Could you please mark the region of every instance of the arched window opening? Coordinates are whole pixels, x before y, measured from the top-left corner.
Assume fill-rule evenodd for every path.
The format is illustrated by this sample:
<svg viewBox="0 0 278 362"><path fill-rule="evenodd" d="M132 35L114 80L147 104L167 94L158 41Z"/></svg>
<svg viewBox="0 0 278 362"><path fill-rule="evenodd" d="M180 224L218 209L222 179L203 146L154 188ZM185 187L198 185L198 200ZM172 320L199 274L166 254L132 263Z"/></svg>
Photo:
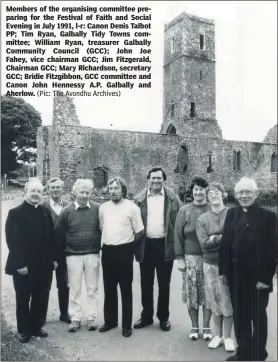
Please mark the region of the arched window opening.
<svg viewBox="0 0 278 362"><path fill-rule="evenodd" d="M209 173L213 172L213 170L212 163L213 165L212 156L212 152L210 152L208 153L208 157L207 161L208 159L207 173Z"/></svg>
<svg viewBox="0 0 278 362"><path fill-rule="evenodd" d="M237 153L237 170L240 171L241 169L241 153L239 150Z"/></svg>
<svg viewBox="0 0 278 362"><path fill-rule="evenodd" d="M275 153L273 153L271 157L271 172L277 172L277 154Z"/></svg>
<svg viewBox="0 0 278 362"><path fill-rule="evenodd" d="M188 151L186 146L182 145L179 150L178 155L178 160L177 171L182 174L186 172L188 168Z"/></svg>
<svg viewBox="0 0 278 362"><path fill-rule="evenodd" d="M176 128L171 124L170 124L166 132L168 134L176 134Z"/></svg>
<svg viewBox="0 0 278 362"><path fill-rule="evenodd" d="M95 188L99 188L106 187L107 186L108 178L108 172L106 167L98 167L94 169L94 186Z"/></svg>
<svg viewBox="0 0 278 362"><path fill-rule="evenodd" d="M196 114L195 102L191 102L190 111L190 117L193 118L197 115Z"/></svg>
<svg viewBox="0 0 278 362"><path fill-rule="evenodd" d="M172 104L170 106L170 112L171 118L173 118L175 114L175 106L176 105Z"/></svg>
<svg viewBox="0 0 278 362"><path fill-rule="evenodd" d="M240 171L241 169L241 152L239 151L233 151L233 170L236 171Z"/></svg>
<svg viewBox="0 0 278 362"><path fill-rule="evenodd" d="M205 49L205 36L204 34L200 34L199 41L200 49L203 50Z"/></svg>

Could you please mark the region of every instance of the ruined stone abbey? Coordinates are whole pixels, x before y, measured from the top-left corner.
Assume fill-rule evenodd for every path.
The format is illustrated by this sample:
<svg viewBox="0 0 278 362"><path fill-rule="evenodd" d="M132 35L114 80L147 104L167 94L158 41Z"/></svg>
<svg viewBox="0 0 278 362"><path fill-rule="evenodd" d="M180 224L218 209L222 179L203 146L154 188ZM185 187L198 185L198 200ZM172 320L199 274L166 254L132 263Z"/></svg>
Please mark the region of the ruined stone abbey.
<svg viewBox="0 0 278 362"><path fill-rule="evenodd" d="M65 182L68 191L77 178L89 178L94 180L96 187L101 188L106 184L108 178L114 175L121 175L126 181L130 192L135 194L146 185L147 171L153 166L162 164L168 176L167 184L176 191L184 182L188 183L196 175L204 176L209 180L215 180L223 182L227 189L233 189L234 185L242 176L247 175L255 178L260 188L264 190L276 190L277 184L277 126L275 125L261 142L249 142L224 140L216 118L215 49L215 26L214 21L183 13L164 26L164 100L163 120L160 133L121 131L94 128L81 126L72 100L64 96L54 98L52 126L42 126L38 129L37 140L37 174L45 182L50 176L60 176Z"/></svg>

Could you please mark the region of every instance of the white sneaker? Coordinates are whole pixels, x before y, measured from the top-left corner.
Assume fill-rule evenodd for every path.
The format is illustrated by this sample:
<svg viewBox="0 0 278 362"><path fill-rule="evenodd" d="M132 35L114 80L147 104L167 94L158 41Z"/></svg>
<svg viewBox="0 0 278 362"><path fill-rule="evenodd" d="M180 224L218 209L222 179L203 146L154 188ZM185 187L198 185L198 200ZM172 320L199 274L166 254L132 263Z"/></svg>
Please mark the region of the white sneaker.
<svg viewBox="0 0 278 362"><path fill-rule="evenodd" d="M224 338L217 335L216 337L215 335L208 345L208 347L213 349L217 348L224 342Z"/></svg>
<svg viewBox="0 0 278 362"><path fill-rule="evenodd" d="M70 325L69 328L69 330L67 331L72 332L76 332L80 329L81 325L81 322L76 320L73 320Z"/></svg>
<svg viewBox="0 0 278 362"><path fill-rule="evenodd" d="M224 342L225 350L228 352L234 352L235 350L236 349L234 340L231 338L226 338L225 340L224 338Z"/></svg>
<svg viewBox="0 0 278 362"><path fill-rule="evenodd" d="M87 323L87 327L89 331L92 331L97 330L97 326L95 322L95 320L88 320Z"/></svg>

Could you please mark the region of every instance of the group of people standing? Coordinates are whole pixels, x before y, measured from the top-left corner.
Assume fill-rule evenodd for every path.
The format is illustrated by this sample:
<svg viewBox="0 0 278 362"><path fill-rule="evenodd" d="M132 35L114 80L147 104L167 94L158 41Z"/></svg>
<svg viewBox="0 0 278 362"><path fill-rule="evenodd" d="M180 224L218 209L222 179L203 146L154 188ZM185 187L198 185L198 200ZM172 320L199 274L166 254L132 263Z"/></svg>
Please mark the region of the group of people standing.
<svg viewBox="0 0 278 362"><path fill-rule="evenodd" d="M48 337L42 328L45 323L53 274L55 268L61 321L69 323L69 332L76 332L80 329L82 320L81 293L83 276L86 284L86 317L88 331L97 330L96 320L98 307L98 287L100 262L102 264L104 293L104 324L99 328L99 332L106 332L118 326L118 304L117 285L120 287L122 303L122 335L129 338L132 334L133 301L132 288L134 255L140 266L142 312L140 318L134 325L134 329L141 329L154 323L154 280L156 271L158 286L157 316L161 331L170 331L169 308L171 274L175 258L183 276L182 300L186 303L192 323L189 339L196 341L199 337L199 308L203 308L203 338L209 341L208 348L216 348L223 343L226 350L231 352L236 350L236 354L226 360L266 360L267 322L266 309L276 267L276 214L257 206L257 186L254 180L247 178L241 179L234 189L240 206L229 209L224 205L225 193L222 183L208 183L203 177L194 177L191 187L194 202L183 206L176 194L163 184L168 178L161 167L154 167L147 174L148 185L133 202L126 199L127 189L125 181L120 177L112 177L107 184L110 200L100 205L90 200L94 186L91 180L78 179L73 186L75 201L69 203L63 200L63 181L57 177L51 178L46 185L50 199L43 201L43 186L39 179L31 179L26 185L24 202L9 211L6 223L6 239L9 251L5 272L13 276L16 299L16 315L20 342L27 343L32 336ZM237 351L231 335L233 320L237 345ZM213 338L210 326L212 314L216 333Z"/></svg>
<svg viewBox="0 0 278 362"><path fill-rule="evenodd" d="M180 208L175 225L175 251L179 269L183 276L183 285L182 298L187 305L192 324L192 328L189 337L193 340L199 339L199 308L203 306L203 338L209 341L208 348L217 348L223 343L226 351L231 352L236 350L236 354L229 357L225 360L252 361L264 361L268 355L266 350L267 334L267 317L266 310L269 298L269 294L273 289L272 280L276 270L277 240L277 223L276 214L258 206L256 200L258 193L256 182L252 179L244 177L235 185L235 196L240 206L227 209L224 202L226 195L223 185L217 182L208 183L203 177L197 177L192 180L191 187L193 202ZM213 318L216 336L212 337L210 326L211 314ZM237 345L237 349L231 336L233 321Z"/></svg>

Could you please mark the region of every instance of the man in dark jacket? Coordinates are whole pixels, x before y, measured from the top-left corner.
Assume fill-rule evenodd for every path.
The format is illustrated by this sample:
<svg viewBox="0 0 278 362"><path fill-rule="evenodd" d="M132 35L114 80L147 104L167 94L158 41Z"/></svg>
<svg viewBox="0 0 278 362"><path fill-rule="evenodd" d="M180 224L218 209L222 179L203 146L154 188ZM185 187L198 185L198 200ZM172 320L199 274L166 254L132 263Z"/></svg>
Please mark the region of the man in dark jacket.
<svg viewBox="0 0 278 362"><path fill-rule="evenodd" d="M161 167L154 167L148 173L149 187L142 192L137 199L136 202L140 209L146 235L137 245L135 253L136 259L140 264L142 303L143 308L140 319L135 323L134 328L137 329L142 328L153 323L154 306L153 291L155 269L157 274L159 293L157 307L157 316L160 322L160 328L164 331L169 331L171 327L169 320L169 307L170 285L173 262L175 258L174 245L174 226L177 214L181 205L177 196L169 189L162 185L167 178L165 173Z"/></svg>
<svg viewBox="0 0 278 362"><path fill-rule="evenodd" d="M269 294L273 289L272 280L275 273L276 265L277 222L275 213L259 207L256 202L258 192L256 182L244 176L235 187L235 194L240 206L228 210L223 231L219 260L219 274L225 278L229 286L234 312L234 326L238 346L236 355L230 357L226 360L253 361L264 361L268 355L266 350L267 336L267 315L266 310L269 299Z"/></svg>
<svg viewBox="0 0 278 362"><path fill-rule="evenodd" d="M49 210L41 205L43 186L39 179L32 179L26 184L25 191L25 201L20 205L10 210L6 222L6 240L9 251L5 272L13 277L14 286L16 297L16 309L17 325L19 336L19 341L23 343L28 342L31 336L47 337L47 333L42 328L46 318L49 294L51 284L53 269L57 267L57 250L52 219Z"/></svg>
<svg viewBox="0 0 278 362"><path fill-rule="evenodd" d="M82 314L81 303L81 292L83 276L84 276L86 287L87 304L86 317L88 330L93 331L97 329L96 323L98 295L98 285L100 260L101 234L99 222L99 205L89 200L93 190L93 184L91 180L80 179L75 182L73 187L73 191L76 197L76 200L63 209L59 217L56 230L58 241L58 245L62 253L66 253L66 258L70 290L69 311L71 318L71 323L69 327L69 332L77 332L81 325Z"/></svg>
<svg viewBox="0 0 278 362"><path fill-rule="evenodd" d="M69 295L69 290L67 270L66 259L65 254L63 251L58 262L58 266L56 270L56 283L58 291L58 297L60 313L60 320L67 323L71 323L70 317L68 313ZM47 190L50 198L41 203L50 211L52 217L53 223L55 228L57 224L59 216L63 208L67 206L69 202L65 200L62 200L63 188L64 182L58 177L52 177L47 184Z"/></svg>

